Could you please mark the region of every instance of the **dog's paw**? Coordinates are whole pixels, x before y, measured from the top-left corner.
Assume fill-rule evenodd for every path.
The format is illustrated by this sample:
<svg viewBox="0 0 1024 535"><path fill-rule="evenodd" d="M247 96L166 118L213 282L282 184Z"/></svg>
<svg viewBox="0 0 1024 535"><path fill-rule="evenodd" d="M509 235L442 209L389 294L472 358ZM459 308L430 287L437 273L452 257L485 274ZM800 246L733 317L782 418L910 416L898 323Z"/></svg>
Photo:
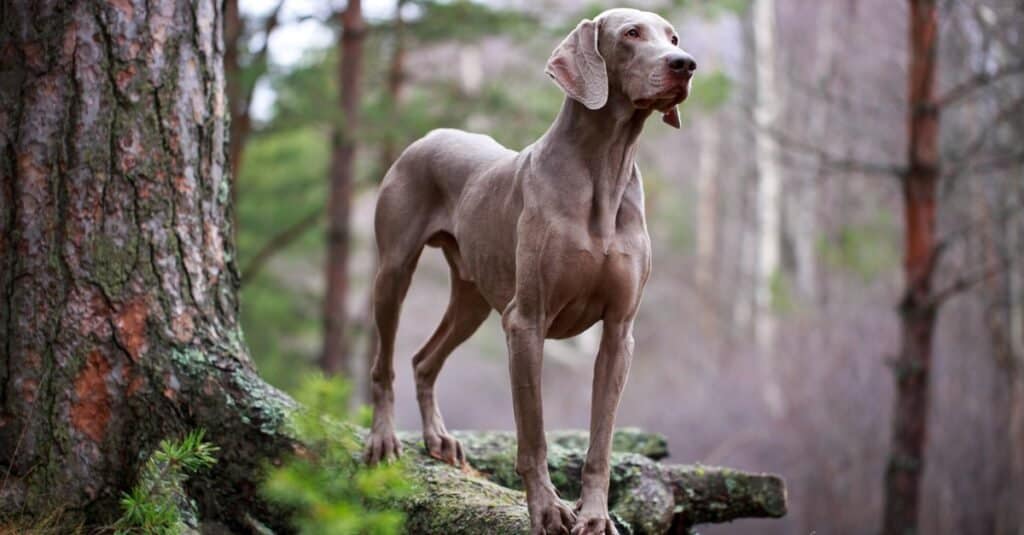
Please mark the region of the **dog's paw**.
<svg viewBox="0 0 1024 535"><path fill-rule="evenodd" d="M441 431L434 431L430 432L424 432L424 444L429 455L434 458L457 467L463 467L466 463L466 458L461 443L447 432Z"/></svg>
<svg viewBox="0 0 1024 535"><path fill-rule="evenodd" d="M607 514L590 516L585 514L580 514L577 519L570 535L620 535L615 527L613 522Z"/></svg>
<svg viewBox="0 0 1024 535"><path fill-rule="evenodd" d="M584 497L577 501L573 511L578 515L570 535L619 535L617 530L607 511L606 499L592 495L590 500L586 501L587 492L583 491Z"/></svg>
<svg viewBox="0 0 1024 535"><path fill-rule="evenodd" d="M366 444L365 461L368 465L375 465L381 462L389 462L397 459L402 454L402 447L400 442L397 438L394 433L390 432L371 432Z"/></svg>
<svg viewBox="0 0 1024 535"><path fill-rule="evenodd" d="M548 496L531 502L529 507L531 523L531 535L569 535L571 527L576 521L576 514L552 492Z"/></svg>

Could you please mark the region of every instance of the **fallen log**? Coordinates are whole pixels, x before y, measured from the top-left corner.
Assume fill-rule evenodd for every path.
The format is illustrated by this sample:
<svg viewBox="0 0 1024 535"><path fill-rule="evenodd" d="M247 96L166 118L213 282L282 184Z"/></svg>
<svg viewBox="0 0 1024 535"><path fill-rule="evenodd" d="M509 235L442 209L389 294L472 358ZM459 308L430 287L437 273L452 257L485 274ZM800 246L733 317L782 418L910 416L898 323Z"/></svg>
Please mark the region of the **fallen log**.
<svg viewBox="0 0 1024 535"><path fill-rule="evenodd" d="M728 522L740 518L778 518L786 513L786 493L783 480L776 475L748 473L724 468L659 463L667 454L666 440L658 435L630 429L617 432L615 437L609 502L613 518L621 534L646 534L689 533L692 527L699 524ZM407 514L406 531L412 534L511 534L528 533L529 523L520 480L514 469L515 439L511 432L455 432L463 446L472 469L459 470L427 456L418 436L403 433L404 455L417 490L392 505ZM548 462L552 480L562 497L570 503L579 496L581 469L589 436L583 431L563 431L549 434Z"/></svg>

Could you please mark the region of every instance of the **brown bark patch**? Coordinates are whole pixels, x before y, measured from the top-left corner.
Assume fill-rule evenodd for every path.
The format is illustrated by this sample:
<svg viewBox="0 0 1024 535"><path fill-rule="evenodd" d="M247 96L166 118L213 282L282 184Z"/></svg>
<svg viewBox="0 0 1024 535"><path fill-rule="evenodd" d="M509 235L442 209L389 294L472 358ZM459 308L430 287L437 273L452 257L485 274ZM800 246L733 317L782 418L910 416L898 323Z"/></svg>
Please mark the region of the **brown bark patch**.
<svg viewBox="0 0 1024 535"><path fill-rule="evenodd" d="M125 305L118 313L115 322L118 332L118 338L128 352L133 361L138 362L148 346L145 332L148 314L148 308L144 298L138 298Z"/></svg>
<svg viewBox="0 0 1024 535"><path fill-rule="evenodd" d="M38 42L25 42L22 47L22 53L27 65L34 71L44 71L46 66L44 52L42 45Z"/></svg>
<svg viewBox="0 0 1024 535"><path fill-rule="evenodd" d="M24 359L25 366L31 370L39 370L42 365L42 359L41 355L37 352L31 350L26 352Z"/></svg>
<svg viewBox="0 0 1024 535"><path fill-rule="evenodd" d="M22 381L20 387L22 397L26 403L31 404L36 400L38 389L38 381L28 378Z"/></svg>
<svg viewBox="0 0 1024 535"><path fill-rule="evenodd" d="M136 374L132 376L132 377L126 389L126 395L129 397L133 396L141 389L145 382L145 378L140 374Z"/></svg>
<svg viewBox="0 0 1024 535"><path fill-rule="evenodd" d="M118 88L121 92L125 92L136 75L136 71L134 66L129 66L118 71L115 77Z"/></svg>
<svg viewBox="0 0 1024 535"><path fill-rule="evenodd" d="M177 192L182 194L191 193L193 189L191 181L183 175L177 175L174 179L175 188Z"/></svg>
<svg viewBox="0 0 1024 535"><path fill-rule="evenodd" d="M194 333L194 321L192 315L187 312L182 312L182 313L175 315L172 321L172 329L178 341L184 343L191 341Z"/></svg>
<svg viewBox="0 0 1024 535"><path fill-rule="evenodd" d="M71 423L76 429L95 442L100 443L104 437L106 429L111 415L110 398L106 383L106 377L112 369L99 350L95 350L89 355L83 368L74 381L76 399L71 408Z"/></svg>
<svg viewBox="0 0 1024 535"><path fill-rule="evenodd" d="M64 57L70 57L74 52L76 44L77 32L78 25L75 21L71 21L68 25L65 31L64 38L62 42L62 50Z"/></svg>

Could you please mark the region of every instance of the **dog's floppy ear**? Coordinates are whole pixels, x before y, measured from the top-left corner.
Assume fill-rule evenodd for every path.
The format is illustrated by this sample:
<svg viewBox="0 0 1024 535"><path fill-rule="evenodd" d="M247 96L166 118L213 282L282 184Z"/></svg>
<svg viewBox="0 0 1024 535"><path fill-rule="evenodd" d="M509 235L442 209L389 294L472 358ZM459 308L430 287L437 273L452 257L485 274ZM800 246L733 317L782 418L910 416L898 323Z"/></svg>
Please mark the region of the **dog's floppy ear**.
<svg viewBox="0 0 1024 535"><path fill-rule="evenodd" d="M545 71L569 97L581 103L588 108L594 110L604 107L608 99L608 76L605 62L598 49L599 23L585 18L553 52L547 63Z"/></svg>
<svg viewBox="0 0 1024 535"><path fill-rule="evenodd" d="M662 118L663 122L677 129L681 128L681 124L678 106L674 106L668 111L663 113Z"/></svg>

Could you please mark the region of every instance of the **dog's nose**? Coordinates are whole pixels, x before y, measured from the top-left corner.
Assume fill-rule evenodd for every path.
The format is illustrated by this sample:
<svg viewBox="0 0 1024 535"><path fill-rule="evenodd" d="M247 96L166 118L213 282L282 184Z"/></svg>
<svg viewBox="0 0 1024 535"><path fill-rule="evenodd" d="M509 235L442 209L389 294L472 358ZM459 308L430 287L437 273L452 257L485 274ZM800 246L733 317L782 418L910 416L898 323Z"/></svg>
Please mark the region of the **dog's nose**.
<svg viewBox="0 0 1024 535"><path fill-rule="evenodd" d="M671 70L678 73L691 73L696 70L697 64L694 58L688 54L682 53L676 53L678 54L673 54L668 57L668 65Z"/></svg>

